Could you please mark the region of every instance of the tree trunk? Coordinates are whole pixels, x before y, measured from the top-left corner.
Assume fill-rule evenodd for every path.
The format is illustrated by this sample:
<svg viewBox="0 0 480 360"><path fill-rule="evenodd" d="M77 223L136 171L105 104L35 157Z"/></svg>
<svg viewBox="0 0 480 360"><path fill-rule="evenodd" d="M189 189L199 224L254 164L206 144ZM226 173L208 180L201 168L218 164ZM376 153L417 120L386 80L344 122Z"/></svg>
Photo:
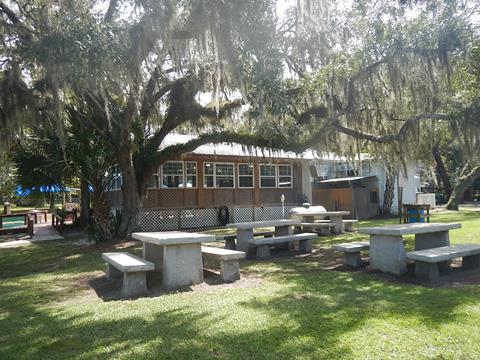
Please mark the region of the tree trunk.
<svg viewBox="0 0 480 360"><path fill-rule="evenodd" d="M90 198L89 185L86 181L82 179L80 185L81 191L80 218L80 225L84 226L88 224L90 209Z"/></svg>
<svg viewBox="0 0 480 360"><path fill-rule="evenodd" d="M129 237L134 230L137 224L137 217L142 205L142 200L138 191L137 180L130 150L127 149L120 154L119 155L119 164L122 174L122 184L121 188L122 192L122 217L118 235L121 238Z"/></svg>
<svg viewBox="0 0 480 360"><path fill-rule="evenodd" d="M383 203L382 208L382 215L385 216L390 216L391 214L391 208L393 203L394 195L394 180L395 176L394 175L390 170L391 169L386 169L386 179L384 195Z"/></svg>
<svg viewBox="0 0 480 360"><path fill-rule="evenodd" d="M99 230L100 230L102 239L108 241L113 239L115 235L115 229L113 225L113 217L111 213L111 209L110 204L104 191L102 190L96 190L94 194L93 208L95 223Z"/></svg>
<svg viewBox="0 0 480 360"><path fill-rule="evenodd" d="M448 199L451 195L452 191L452 187L448 173L443 160L440 154L439 150L438 145L435 145L432 150L433 155L436 166L436 170L439 177L442 183L444 189Z"/></svg>
<svg viewBox="0 0 480 360"><path fill-rule="evenodd" d="M480 164L475 165L473 168L467 163L462 170L457 183L452 192L449 200L446 206L447 210L458 210L460 201L466 189L473 184L476 179L480 177Z"/></svg>

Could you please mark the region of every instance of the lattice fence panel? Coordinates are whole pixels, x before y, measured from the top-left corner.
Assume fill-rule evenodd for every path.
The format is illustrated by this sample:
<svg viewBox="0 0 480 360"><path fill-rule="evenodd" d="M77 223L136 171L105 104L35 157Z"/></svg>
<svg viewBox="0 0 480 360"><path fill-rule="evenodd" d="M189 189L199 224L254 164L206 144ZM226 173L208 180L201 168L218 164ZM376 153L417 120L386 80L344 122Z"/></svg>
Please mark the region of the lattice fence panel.
<svg viewBox="0 0 480 360"><path fill-rule="evenodd" d="M292 206L285 206L284 213L284 215L282 211L282 207L281 206L277 207L267 207L255 208L254 211L254 220L256 221L271 220L288 219L290 209L294 207Z"/></svg>
<svg viewBox="0 0 480 360"><path fill-rule="evenodd" d="M179 226L179 210L141 210L139 217L139 224L142 231L165 231L178 230Z"/></svg>
<svg viewBox="0 0 480 360"><path fill-rule="evenodd" d="M195 228L203 228L221 226L218 219L218 210L214 208L207 209L157 210L142 210L139 215L139 219L138 224L141 231L168 231ZM242 222L283 219L282 207L275 206L273 207L253 208L249 207L235 208L230 208L230 222ZM289 211L294 206L285 206L285 218L288 218Z"/></svg>
<svg viewBox="0 0 480 360"><path fill-rule="evenodd" d="M250 208L234 208L230 209L230 210L231 217L230 222L240 223L238 222L249 222L253 221L253 210L250 206Z"/></svg>
<svg viewBox="0 0 480 360"><path fill-rule="evenodd" d="M207 209L202 209L182 210L181 225L182 229L191 228L199 228L206 227L221 226L218 220L217 209L213 208L209 208Z"/></svg>

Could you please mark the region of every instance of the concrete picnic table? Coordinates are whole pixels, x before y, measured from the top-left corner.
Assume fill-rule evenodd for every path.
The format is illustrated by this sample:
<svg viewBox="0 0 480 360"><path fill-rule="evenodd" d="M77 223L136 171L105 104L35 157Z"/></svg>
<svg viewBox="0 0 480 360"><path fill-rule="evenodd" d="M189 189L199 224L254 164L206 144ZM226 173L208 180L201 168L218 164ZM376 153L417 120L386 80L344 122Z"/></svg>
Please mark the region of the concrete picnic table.
<svg viewBox="0 0 480 360"><path fill-rule="evenodd" d="M143 242L143 258L154 263L156 272L162 273L162 284L164 288L175 288L199 283L203 282L203 263L201 249L201 244L207 242L215 242L215 235L175 231L168 232L138 232L132 234L132 238L139 240Z"/></svg>
<svg viewBox="0 0 480 360"><path fill-rule="evenodd" d="M257 228L275 227L274 234L276 236L283 236L288 235L292 233L291 226L300 225L300 220L270 220L266 221L256 221L252 222L232 223L226 225L226 227L231 228L237 228L236 247L238 251L248 251L248 241L254 238L254 229Z"/></svg>
<svg viewBox="0 0 480 360"><path fill-rule="evenodd" d="M336 234L340 234L345 232L345 226L343 222L343 217L350 215L350 211L325 211L324 207L318 206L314 206L307 208L293 208L290 212L290 216L302 216L302 223L313 223L316 217L322 216L323 217L328 217L330 221L334 224L333 232Z"/></svg>
<svg viewBox="0 0 480 360"><path fill-rule="evenodd" d="M400 275L407 272L407 262L405 249L402 235L415 235L415 250L420 250L446 246L450 245L449 236L449 230L461 228L461 223L409 223L407 224L386 225L378 227L359 228L357 232L370 235L370 247L369 251L371 268Z"/></svg>

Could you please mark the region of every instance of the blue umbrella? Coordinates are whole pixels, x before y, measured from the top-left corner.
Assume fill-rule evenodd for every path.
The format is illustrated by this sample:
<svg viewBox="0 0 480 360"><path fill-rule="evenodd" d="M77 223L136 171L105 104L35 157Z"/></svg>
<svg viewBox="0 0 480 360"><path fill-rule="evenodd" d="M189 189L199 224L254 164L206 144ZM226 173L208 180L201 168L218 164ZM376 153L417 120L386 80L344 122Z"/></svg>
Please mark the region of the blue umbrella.
<svg viewBox="0 0 480 360"><path fill-rule="evenodd" d="M23 188L21 186L17 186L15 192L17 196L27 196L33 193L38 191L42 193L59 193L74 192L77 190L76 189L60 185L56 184L58 185L44 185L39 187Z"/></svg>

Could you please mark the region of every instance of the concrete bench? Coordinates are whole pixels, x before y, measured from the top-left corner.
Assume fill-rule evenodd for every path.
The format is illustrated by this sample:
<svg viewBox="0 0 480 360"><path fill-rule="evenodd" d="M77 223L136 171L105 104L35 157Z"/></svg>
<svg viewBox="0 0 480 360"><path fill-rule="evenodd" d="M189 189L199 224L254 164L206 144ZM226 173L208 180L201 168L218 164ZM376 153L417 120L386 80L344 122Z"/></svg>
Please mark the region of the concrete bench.
<svg viewBox="0 0 480 360"><path fill-rule="evenodd" d="M209 258L220 261L220 273L222 277L225 282L233 282L240 279L240 273L239 260L245 258L246 254L243 252L233 250L218 248L214 247L202 246L202 254L204 258Z"/></svg>
<svg viewBox="0 0 480 360"><path fill-rule="evenodd" d="M301 226L307 231L312 231L320 233L322 235L330 235L333 227L335 226L334 224L328 221L329 222L323 222L305 223L301 223Z"/></svg>
<svg viewBox="0 0 480 360"><path fill-rule="evenodd" d="M250 251L248 252L255 252L257 259L261 259L270 257L270 245L278 245L287 243L291 243L295 241L299 241L299 252L312 252L312 240L317 238L317 234L313 233L301 233L299 234L295 234L283 236L279 236L267 238L257 238L248 240Z"/></svg>
<svg viewBox="0 0 480 360"><path fill-rule="evenodd" d="M354 224L355 226L358 222L358 220L343 220L344 225L345 227L345 231L351 232L355 231L355 229Z"/></svg>
<svg viewBox="0 0 480 360"><path fill-rule="evenodd" d="M218 240L225 240L225 249L235 250L236 248L236 234L231 234L229 235L219 235L215 238ZM266 237L270 237L274 235L274 231L261 231L257 232L254 232L254 237L261 236Z"/></svg>
<svg viewBox="0 0 480 360"><path fill-rule="evenodd" d="M363 242L355 242L338 244L333 246L333 249L339 252L344 252L344 259L343 261L344 265L355 267L360 267L362 263L361 262L361 251L369 250L370 246L368 240Z"/></svg>
<svg viewBox="0 0 480 360"><path fill-rule="evenodd" d="M462 257L462 264L464 268L471 269L480 268L480 245L474 244L460 244L462 245L450 246L446 246L428 249L410 252L406 254L407 259L415 261L415 276L420 279L430 281L437 281L440 275L439 264L457 258Z"/></svg>
<svg viewBox="0 0 480 360"><path fill-rule="evenodd" d="M122 292L122 297L131 297L145 294L147 289L146 280L146 271L153 271L155 267L154 263L125 252L116 252L114 253L103 253L102 258L107 264L107 278L111 279L122 278L123 275Z"/></svg>

